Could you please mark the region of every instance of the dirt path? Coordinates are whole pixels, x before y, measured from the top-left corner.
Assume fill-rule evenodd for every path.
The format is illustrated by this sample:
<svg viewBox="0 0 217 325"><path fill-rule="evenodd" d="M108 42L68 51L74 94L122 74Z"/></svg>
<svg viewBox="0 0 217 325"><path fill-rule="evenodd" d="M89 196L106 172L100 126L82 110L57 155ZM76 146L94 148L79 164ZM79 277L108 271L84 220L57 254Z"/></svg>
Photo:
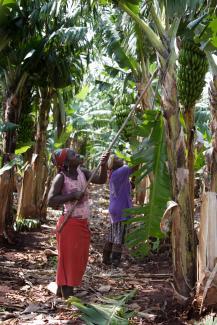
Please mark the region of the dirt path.
<svg viewBox="0 0 217 325"><path fill-rule="evenodd" d="M168 246L163 246L160 253L138 262L128 255L127 250L124 254L123 262L120 268L104 266L101 262L101 255L104 239L104 235L108 226L108 215L107 211L108 201L108 192L106 188L95 186L92 190L91 198L92 208L92 214L90 226L92 234L89 262L82 287L78 288L75 295L88 302L97 302L100 296L111 296L123 294L128 290L136 289L137 293L134 299L128 303L128 308L137 311L129 324L196 324L188 321L190 308L178 304L173 294L171 270L171 260ZM48 284L55 280L56 256L51 253L56 249L54 232L58 211L49 211L47 221L39 231L23 233L19 234L19 244L15 247L0 247L0 324L5 325L37 325L50 324L54 325L67 324L84 324L80 319L76 308L69 308L65 302L60 299L56 299L54 294L47 289Z"/></svg>

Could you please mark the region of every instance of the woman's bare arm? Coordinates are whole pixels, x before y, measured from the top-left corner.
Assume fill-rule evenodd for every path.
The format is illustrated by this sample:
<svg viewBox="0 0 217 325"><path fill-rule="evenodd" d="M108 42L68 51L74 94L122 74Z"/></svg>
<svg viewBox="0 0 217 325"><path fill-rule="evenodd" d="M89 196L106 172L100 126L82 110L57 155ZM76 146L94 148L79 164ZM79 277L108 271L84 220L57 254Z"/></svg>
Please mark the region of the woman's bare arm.
<svg viewBox="0 0 217 325"><path fill-rule="evenodd" d="M101 165L99 173L94 175L91 182L97 184L102 184L106 183L107 177L107 166L105 166ZM84 173L87 180L89 180L89 179L91 176L93 172L89 171L88 169L82 168L81 169Z"/></svg>

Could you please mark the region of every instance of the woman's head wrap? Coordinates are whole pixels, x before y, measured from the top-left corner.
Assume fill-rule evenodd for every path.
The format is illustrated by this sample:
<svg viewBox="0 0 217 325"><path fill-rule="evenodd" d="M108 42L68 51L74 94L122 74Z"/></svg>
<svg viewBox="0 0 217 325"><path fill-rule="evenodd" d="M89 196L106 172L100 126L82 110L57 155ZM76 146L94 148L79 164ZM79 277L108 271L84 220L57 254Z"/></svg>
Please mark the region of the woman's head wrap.
<svg viewBox="0 0 217 325"><path fill-rule="evenodd" d="M67 157L67 154L70 149L68 148L62 148L64 149L59 149L55 150L53 154L52 155L52 161L58 169L62 169L64 165L64 163Z"/></svg>
<svg viewBox="0 0 217 325"><path fill-rule="evenodd" d="M111 169L109 170L113 169L113 165L115 156L113 153L112 156L111 154L108 160L108 169Z"/></svg>

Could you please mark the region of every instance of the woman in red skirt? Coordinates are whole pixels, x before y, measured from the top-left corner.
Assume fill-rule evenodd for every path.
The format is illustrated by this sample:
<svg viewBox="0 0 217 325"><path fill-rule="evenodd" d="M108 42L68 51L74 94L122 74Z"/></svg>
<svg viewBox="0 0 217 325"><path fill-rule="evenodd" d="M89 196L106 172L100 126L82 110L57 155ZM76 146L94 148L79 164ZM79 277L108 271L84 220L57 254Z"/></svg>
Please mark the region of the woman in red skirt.
<svg viewBox="0 0 217 325"><path fill-rule="evenodd" d="M64 209L64 213L59 219L57 223L57 230L59 229L64 220L64 215L69 213L76 199L78 202L71 215L60 232L57 231L57 236L58 258L56 282L58 287L57 291L57 295L66 299L73 294L73 287L80 285L85 271L88 259L90 240L90 233L88 225L89 212L88 191L83 192L87 182L91 175L90 171L80 166L81 160L80 156L71 149L65 148L66 149L57 150L53 155L53 160L59 171L52 183L48 196L48 205L54 208L63 205ZM102 184L106 182L107 178L107 161L109 156L108 152L101 157L101 167L100 172L93 177L92 182L96 184Z"/></svg>

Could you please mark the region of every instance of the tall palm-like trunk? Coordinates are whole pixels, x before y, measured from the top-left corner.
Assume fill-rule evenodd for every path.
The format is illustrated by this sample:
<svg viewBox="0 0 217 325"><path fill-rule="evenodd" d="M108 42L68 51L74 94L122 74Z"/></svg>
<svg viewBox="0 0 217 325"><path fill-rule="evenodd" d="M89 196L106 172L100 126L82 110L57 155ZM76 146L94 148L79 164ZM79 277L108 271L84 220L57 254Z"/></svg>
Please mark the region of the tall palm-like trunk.
<svg viewBox="0 0 217 325"><path fill-rule="evenodd" d="M5 99L3 105L3 120L5 124L6 129L4 133L3 142L3 154L4 152L3 164L11 160L15 152L17 139L17 132L14 124L19 124L20 117L23 101L23 96L26 82L28 78L28 73L19 74L21 72L16 70L12 72L8 67L4 70L7 89ZM14 179L14 170L12 167L9 171L0 176L1 178L0 192L5 191L7 194L7 200L5 200L4 205L0 212L0 221L2 225L3 232L9 241L13 234L13 226L14 218L12 209L13 201ZM7 179L7 182L5 182L5 174ZM1 231L0 235L2 235Z"/></svg>
<svg viewBox="0 0 217 325"><path fill-rule="evenodd" d="M4 112L3 119L7 128L8 129L4 132L3 145L3 163L9 162L15 152L17 136L15 127L11 127L10 123L16 124L19 122L19 118L22 104L20 97L12 92L8 92L6 98L4 102L3 111ZM13 226L14 218L12 209L13 201L14 177L14 171L12 167L10 170L3 173L0 177L0 191L4 197L7 192L6 199L2 200L0 212L0 225L1 223L0 231L0 235L4 235L10 243L11 240L10 235L13 231Z"/></svg>
<svg viewBox="0 0 217 325"><path fill-rule="evenodd" d="M211 159L210 171L211 177L211 181L210 188L211 192L217 192L217 75L213 75L213 79L210 83L209 96L210 94L210 102L212 121L211 120L212 140L212 145L213 149Z"/></svg>
<svg viewBox="0 0 217 325"><path fill-rule="evenodd" d="M217 188L217 67L211 55L207 53L208 60L212 69L213 77L212 81L210 83L209 94L211 114L212 150L208 153L209 155L207 161L210 178L210 190L203 194L202 200L200 222L200 228L198 250L198 271L197 294L198 301L201 306L201 310L204 305L210 307L216 305L217 290L216 285L217 278L216 273L217 246L216 233L217 226L216 225L217 220L216 215L217 202L216 198Z"/></svg>
<svg viewBox="0 0 217 325"><path fill-rule="evenodd" d="M179 109L177 99L175 65L166 72L163 84L163 107L165 119L168 157L169 168L172 182L173 200L178 204L178 208L173 211L172 239L173 257L173 265L175 285L178 292L184 296L188 296L194 285L196 278L195 249L195 245L193 223L193 212L191 203L191 199L189 195L189 172L186 157L186 148L183 131L180 123L179 114Z"/></svg>
<svg viewBox="0 0 217 325"><path fill-rule="evenodd" d="M46 186L45 186L48 174L47 160L46 151L47 129L48 124L49 120L49 115L51 100L51 94L50 89L46 88L40 90L40 100L38 116L35 147L31 163L29 163L25 170L23 179L22 184L17 214L18 218L26 218L30 217L40 219L44 218L46 215L46 192L45 194Z"/></svg>
<svg viewBox="0 0 217 325"><path fill-rule="evenodd" d="M46 212L43 206L43 199L46 181L48 174L47 157L46 152L47 130L49 119L49 115L51 103L51 98L52 94L49 88L44 88L46 89L41 89L40 100L39 116L38 121L36 135L36 140L35 153L38 157L34 166L35 186L34 199L35 197L35 204L37 208L38 216L39 218L43 218L46 216Z"/></svg>
<svg viewBox="0 0 217 325"><path fill-rule="evenodd" d="M187 137L187 145L186 143L187 151L187 165L189 172L189 192L190 198L191 210L194 211L194 183L195 185L194 178L195 180L194 173L194 149L195 121L195 107L192 107L187 109L184 115L185 123L186 123Z"/></svg>
<svg viewBox="0 0 217 325"><path fill-rule="evenodd" d="M177 203L177 208L172 210L173 218L172 231L173 267L175 286L178 292L184 296L188 296L194 286L196 278L195 249L195 242L193 224L193 213L189 189L189 172L186 153L186 145L179 115L179 107L177 99L176 74L176 68L175 64L176 60L175 48L174 45L177 31L180 19L174 19L173 25L169 27L169 31L165 30L160 20L156 14L153 5L151 14L156 27L159 33L160 37L134 12L126 5L119 1L119 6L131 16L134 21L138 23L154 48L158 54L162 72L161 79L161 83L163 95L163 113L165 121L166 135L168 158L168 162L172 186L172 199Z"/></svg>
<svg viewBox="0 0 217 325"><path fill-rule="evenodd" d="M15 94L10 94L6 99L5 103L4 112L4 122L7 123L12 123L16 124L18 123L21 109L21 103L18 97L19 96L13 95ZM13 129L8 129L8 131L4 133L3 148L4 152L7 153L14 153L16 148L16 139L17 141L16 134L16 129L12 128Z"/></svg>

